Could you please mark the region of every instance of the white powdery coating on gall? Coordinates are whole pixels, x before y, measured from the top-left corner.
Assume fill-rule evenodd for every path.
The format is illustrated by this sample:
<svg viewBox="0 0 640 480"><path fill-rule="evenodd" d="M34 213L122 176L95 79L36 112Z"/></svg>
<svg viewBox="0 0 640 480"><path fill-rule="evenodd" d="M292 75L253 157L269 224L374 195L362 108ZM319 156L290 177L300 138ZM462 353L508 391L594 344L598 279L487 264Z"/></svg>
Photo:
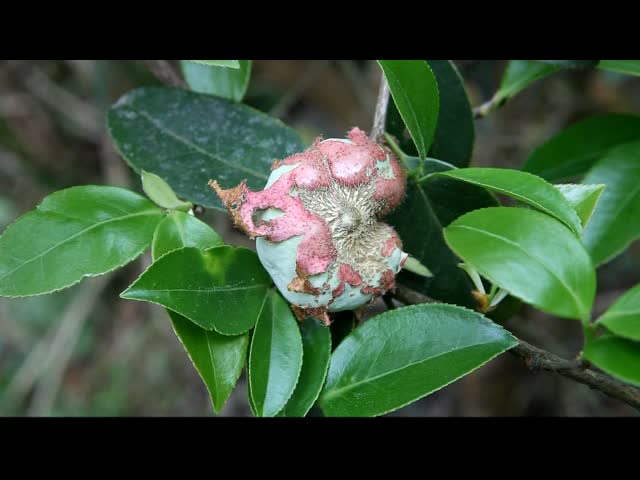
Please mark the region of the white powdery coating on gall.
<svg viewBox="0 0 640 480"><path fill-rule="evenodd" d="M370 289L367 294L362 292L364 285L376 286L382 290L382 273L389 270L395 275L401 270L403 261L408 255L396 246L387 257L382 255L382 250L393 231L392 227L378 221L375 215L380 209L379 203L373 200L375 182L349 187L332 181L330 186L313 190L300 189L288 194L299 196L306 210L322 218L330 228L337 254L337 258L324 273L308 276L309 283L320 292L316 294L289 291L288 285L297 277L296 264L297 252L302 236L298 236L279 242L271 242L262 236L256 239L257 252L263 265L270 274L277 288L290 303L301 307L315 308L325 306L329 312L358 309L370 302L374 294ZM340 286L339 267L342 263L348 265L362 278L362 283L354 286L344 282L344 290L334 297L334 291ZM271 173L265 188L270 187L283 175L297 168L299 164L280 166ZM387 156L387 161L375 163L381 178L395 178ZM282 215L281 211L272 208L257 213L256 217L264 222ZM352 143L343 139L337 139L345 143Z"/></svg>

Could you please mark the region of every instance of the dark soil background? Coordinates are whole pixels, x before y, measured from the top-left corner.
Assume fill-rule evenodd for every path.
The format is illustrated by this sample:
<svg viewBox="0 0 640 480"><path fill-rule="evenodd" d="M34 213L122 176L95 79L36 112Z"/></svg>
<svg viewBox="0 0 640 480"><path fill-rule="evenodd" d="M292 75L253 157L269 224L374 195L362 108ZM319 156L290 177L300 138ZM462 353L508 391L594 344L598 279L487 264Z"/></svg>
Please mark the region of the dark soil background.
<svg viewBox="0 0 640 480"><path fill-rule="evenodd" d="M23 299L0 299L0 415L69 416L213 416L207 392L174 333L164 310L144 303L120 300L118 295L149 263L148 255L112 275L86 280L74 287L55 294ZM141 192L140 181L117 155L105 130L105 110L132 87L159 84L140 61L82 61L0 61L0 231L55 190L82 184L106 184L124 186ZM537 145L578 119L600 112L640 112L640 78L594 70L563 72L537 82L488 117L477 121L477 137L472 165L518 168ZM370 130L381 71L374 61L315 61L255 61L246 102L287 122L309 140L321 134L326 138L344 136L353 125ZM549 372L531 373L517 358L505 353L469 376L389 416L638 416L631 407ZM506 322L506 327L525 340L568 358L579 352L582 334L578 322L558 319L525 307L519 316ZM635 243L625 254L599 270L596 313L601 311L623 292L640 281L640 247ZM460 60L456 62L465 81L473 106L487 100L497 88L505 61ZM206 211L205 218L228 243L253 247L253 242L235 231L225 215ZM249 416L244 373L221 416Z"/></svg>

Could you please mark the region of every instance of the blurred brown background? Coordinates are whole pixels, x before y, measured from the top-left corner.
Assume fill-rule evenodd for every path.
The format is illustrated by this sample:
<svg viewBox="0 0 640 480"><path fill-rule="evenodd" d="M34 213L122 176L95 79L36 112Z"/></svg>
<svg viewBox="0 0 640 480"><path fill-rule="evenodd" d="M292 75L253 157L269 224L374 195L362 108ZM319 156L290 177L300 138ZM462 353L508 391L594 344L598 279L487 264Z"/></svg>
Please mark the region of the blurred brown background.
<svg viewBox="0 0 640 480"><path fill-rule="evenodd" d="M213 416L207 392L174 333L164 310L144 303L120 300L117 295L149 264L148 255L113 274L81 282L78 286L50 295L21 299L0 299L0 415L127 416ZM114 151L105 129L105 110L123 94L138 86L160 84L140 61L0 61L0 231L55 190L81 184L113 184L141 191L140 182ZM473 165L519 168L533 148L574 121L598 112L640 112L640 79L597 70L562 72L537 82L487 118L478 120ZM246 102L284 120L309 140L320 134L326 137L343 136L352 125L370 130L381 69L372 61L313 61L255 61ZM465 378L389 416L454 416L525 415L588 416L639 415L631 407L549 372L532 373L517 359L506 353ZM504 325L525 340L568 358L579 352L582 332L577 322L556 319L527 307ZM640 281L640 248L634 244L626 253L600 270L595 314L600 312L624 291ZM491 97L499 82L505 61L460 60L455 62L464 78L472 105L477 105ZM254 246L245 236L236 233L223 213L205 212L205 218L230 244ZM221 416L249 416L244 373Z"/></svg>

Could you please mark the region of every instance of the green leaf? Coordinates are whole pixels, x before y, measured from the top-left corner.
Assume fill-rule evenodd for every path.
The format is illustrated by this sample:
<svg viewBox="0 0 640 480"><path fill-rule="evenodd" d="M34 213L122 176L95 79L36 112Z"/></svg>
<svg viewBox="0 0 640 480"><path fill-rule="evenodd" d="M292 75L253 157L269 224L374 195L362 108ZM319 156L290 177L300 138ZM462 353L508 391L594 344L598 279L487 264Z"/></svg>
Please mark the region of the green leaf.
<svg viewBox="0 0 640 480"><path fill-rule="evenodd" d="M640 343L613 336L603 336L587 343L583 351L583 356L593 364L607 373L623 381L640 386Z"/></svg>
<svg viewBox="0 0 640 480"><path fill-rule="evenodd" d="M408 271L401 271L397 278L400 283L438 300L465 306L474 307L476 303L471 293L472 286L468 277L458 266L459 260L445 243L442 229L460 215L479 208L497 205L497 201L484 189L453 180L439 178L420 185L409 178L405 200L388 218L388 222L395 228L403 243L403 250L415 258L431 272L433 276L428 278ZM449 170L455 167L437 160L427 159L424 165L426 173Z"/></svg>
<svg viewBox="0 0 640 480"><path fill-rule="evenodd" d="M254 331L251 345L248 376L251 387L251 394L256 415L262 417L273 417L283 408L291 396L296 386L301 369L303 356L303 347L299 328L288 304L275 290L270 290L266 295L263 307Z"/></svg>
<svg viewBox="0 0 640 480"><path fill-rule="evenodd" d="M507 331L475 312L456 306L440 304L421 304L392 310L377 316L358 327L339 345L332 355L326 383L319 400L323 412L329 416L377 416L395 410L419 399L449 384L476 369L501 353L517 345L517 340Z"/></svg>
<svg viewBox="0 0 640 480"><path fill-rule="evenodd" d="M248 344L248 334L237 336L226 336L202 328L177 313L167 310L174 330L188 354L191 361L207 387L215 413L220 411L234 388L244 366ZM203 249L219 246L223 243L219 236L208 226L192 216L181 212L175 211L170 213L158 226L154 235L152 246L152 253L154 261L170 251L188 246L193 246Z"/></svg>
<svg viewBox="0 0 640 480"><path fill-rule="evenodd" d="M188 61L203 65L214 67L224 67L233 69L237 69L241 68L240 61L236 60L190 60Z"/></svg>
<svg viewBox="0 0 640 480"><path fill-rule="evenodd" d="M388 134L392 135L397 143L400 150L406 154L416 158L416 166L420 166L422 162L418 157L417 159L418 152L415 145L397 108L394 101L389 101L387 109L387 114L385 122L385 130Z"/></svg>
<svg viewBox="0 0 640 480"><path fill-rule="evenodd" d="M592 215L598 201L606 185L596 184L557 184L555 186L563 195L576 211L581 221L584 229Z"/></svg>
<svg viewBox="0 0 640 480"><path fill-rule="evenodd" d="M511 60L507 65L499 88L494 97L494 101L499 104L512 97L527 87L532 83L559 70L559 67L546 64L534 61L524 60Z"/></svg>
<svg viewBox="0 0 640 480"><path fill-rule="evenodd" d="M450 60L426 60L437 80L439 96L439 115L437 121L437 126L431 149L428 153L429 157L437 158L459 167L466 167L471 159L475 137L475 126L472 109L465 89L463 80L455 66Z"/></svg>
<svg viewBox="0 0 640 480"><path fill-rule="evenodd" d="M331 336L330 329L314 319L307 317L301 325L301 329L303 348L303 361L299 379L291 398L277 416L296 417L304 417L313 406L319 395L326 377L331 351Z"/></svg>
<svg viewBox="0 0 640 480"><path fill-rule="evenodd" d="M594 299L596 282L594 267L584 247L571 231L555 219L534 210L509 207L495 207L471 212L459 218L445 229L444 234L448 245L467 263L471 264L485 277L514 296L549 313L588 322Z"/></svg>
<svg viewBox="0 0 640 480"><path fill-rule="evenodd" d="M554 186L541 178L531 174L515 170L498 168L466 168L430 174L426 179L443 176L459 180L504 194L527 204L560 220L579 235L582 230L580 219L572 206Z"/></svg>
<svg viewBox="0 0 640 480"><path fill-rule="evenodd" d="M193 203L181 201L176 195L168 184L160 177L154 174L142 170L141 174L142 186L144 192L152 201L162 208L179 210L184 211L188 211L193 207Z"/></svg>
<svg viewBox="0 0 640 480"><path fill-rule="evenodd" d="M161 221L154 234L152 244L152 250L153 258L156 259L170 251L186 247L197 247L203 249L210 248L223 245L224 243L218 234L206 224L193 216L179 211L169 212L166 218Z"/></svg>
<svg viewBox="0 0 640 480"><path fill-rule="evenodd" d="M587 172L590 167L610 149L624 143L640 139L640 116L625 114L606 114L589 117L575 123L550 139L534 151L529 157L522 169L551 181L560 181L582 175Z"/></svg>
<svg viewBox="0 0 640 480"><path fill-rule="evenodd" d="M640 285L637 285L628 291L616 300L598 319L597 323L606 326L608 330L620 336L633 340L640 341Z"/></svg>
<svg viewBox="0 0 640 480"><path fill-rule="evenodd" d="M251 60L239 60L239 68L213 67L182 60L181 65L182 71L185 79L191 89L196 92L214 95L238 102L242 101L248 87L251 74Z"/></svg>
<svg viewBox="0 0 640 480"><path fill-rule="evenodd" d="M150 244L155 228L166 213L143 197L133 192L120 188L105 186L80 186L59 191L47 196L35 210L25 214L7 228L0 238L0 296L17 297L49 293L71 286L85 277L101 275L129 263L144 252Z"/></svg>
<svg viewBox="0 0 640 480"><path fill-rule="evenodd" d="M424 60L378 60L388 82L390 91L396 105L413 139L421 159L425 159L433 140L438 118L439 104L438 83L429 65Z"/></svg>
<svg viewBox="0 0 640 480"><path fill-rule="evenodd" d="M181 341L191 360L206 386L215 412L219 412L229 397L235 386L244 366L248 344L248 333L235 336L222 335L214 331L205 330L179 314L168 310L174 331Z"/></svg>
<svg viewBox="0 0 640 480"><path fill-rule="evenodd" d="M560 67L570 69L585 69L597 66L600 61L598 60L536 60L546 64Z"/></svg>
<svg viewBox="0 0 640 480"><path fill-rule="evenodd" d="M585 230L583 240L596 265L600 265L609 261L626 249L628 245L640 235L640 172L640 140L632 143L622 145L606 153L603 158L599 160L583 181L589 184L604 184L606 187L600 198L598 206Z"/></svg>
<svg viewBox="0 0 640 480"><path fill-rule="evenodd" d="M136 89L123 97L109 110L108 123L110 133L120 153L136 171L143 169L163 177L178 195L197 204L212 208L223 209L222 203L208 185L209 178L217 180L223 188L231 188L247 178L247 186L255 190L262 189L266 183L274 159L282 159L305 148L295 132L277 120L249 107L217 97L178 89L156 87Z"/></svg>
<svg viewBox="0 0 640 480"><path fill-rule="evenodd" d="M640 75L640 60L601 60L599 64L598 63L598 68L615 72L634 75Z"/></svg>
<svg viewBox="0 0 640 480"><path fill-rule="evenodd" d="M271 279L260 263L256 253L246 248L223 246L204 250L192 247L188 247L172 251L159 258L120 296L124 298L145 301L161 305L184 316L203 328L227 335L238 335L252 328L256 322L267 291L271 283Z"/></svg>

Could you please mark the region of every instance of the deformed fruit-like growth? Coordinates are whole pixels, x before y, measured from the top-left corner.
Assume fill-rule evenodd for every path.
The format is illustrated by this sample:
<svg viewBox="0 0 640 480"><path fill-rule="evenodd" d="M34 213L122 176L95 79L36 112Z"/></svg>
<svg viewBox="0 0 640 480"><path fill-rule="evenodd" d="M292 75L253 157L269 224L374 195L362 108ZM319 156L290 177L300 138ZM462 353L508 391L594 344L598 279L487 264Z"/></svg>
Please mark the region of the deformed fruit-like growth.
<svg viewBox="0 0 640 480"><path fill-rule="evenodd" d="M262 263L272 277L276 286L292 305L293 311L300 320L308 316L318 318L328 325L330 321L327 312L358 309L395 286L395 277L408 257L402 250L400 238L392 227L380 221L382 216L398 206L405 193L406 176L398 161L391 151L369 140L363 131L355 127L348 133L348 139L318 139L305 151L273 163L272 172L263 191L255 192L248 189L244 181L234 188L224 190L214 181L209 182L230 213L236 226L256 240L257 252Z"/></svg>

